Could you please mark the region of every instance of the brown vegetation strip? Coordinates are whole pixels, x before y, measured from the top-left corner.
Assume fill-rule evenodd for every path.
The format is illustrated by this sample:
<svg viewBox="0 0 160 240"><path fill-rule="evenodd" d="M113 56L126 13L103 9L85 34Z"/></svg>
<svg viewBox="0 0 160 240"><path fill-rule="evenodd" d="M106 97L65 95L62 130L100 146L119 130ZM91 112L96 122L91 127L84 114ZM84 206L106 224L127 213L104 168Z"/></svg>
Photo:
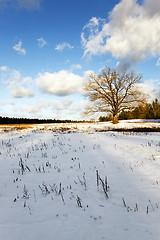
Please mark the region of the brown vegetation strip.
<svg viewBox="0 0 160 240"><path fill-rule="evenodd" d="M106 129L96 130L96 132L106 132L110 131L123 132L160 132L160 128L156 128L152 127L154 128L132 128L128 129L124 128L114 129Z"/></svg>

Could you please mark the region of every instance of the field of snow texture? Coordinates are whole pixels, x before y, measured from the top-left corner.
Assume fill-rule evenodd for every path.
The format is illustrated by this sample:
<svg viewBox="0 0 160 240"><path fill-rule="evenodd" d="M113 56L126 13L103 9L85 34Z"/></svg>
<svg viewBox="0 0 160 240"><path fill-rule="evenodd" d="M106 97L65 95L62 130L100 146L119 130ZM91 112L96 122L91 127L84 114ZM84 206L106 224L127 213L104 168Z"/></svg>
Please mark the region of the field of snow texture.
<svg viewBox="0 0 160 240"><path fill-rule="evenodd" d="M58 131L34 129L26 129L19 131L1 132L0 137L0 240L89 240L160 240L160 133L152 133L114 132L110 131L104 132L86 131Z"/></svg>

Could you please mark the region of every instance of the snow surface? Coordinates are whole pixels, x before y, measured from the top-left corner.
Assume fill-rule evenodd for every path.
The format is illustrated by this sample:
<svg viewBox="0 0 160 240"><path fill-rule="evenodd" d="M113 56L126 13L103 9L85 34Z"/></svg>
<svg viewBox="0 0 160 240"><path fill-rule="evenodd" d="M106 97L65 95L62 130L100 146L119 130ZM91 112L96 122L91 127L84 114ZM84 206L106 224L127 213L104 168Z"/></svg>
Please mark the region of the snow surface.
<svg viewBox="0 0 160 240"><path fill-rule="evenodd" d="M7 132L1 132L0 137L0 240L73 240L71 239L82 240L88 239L95 240L103 239L108 240L160 240L160 133L106 132L96 132L95 130L106 126L103 124L97 124L90 126L79 124L72 126L72 132L68 131L69 125L63 125L67 131L61 131L51 125L43 130L36 127L20 131L15 130ZM107 185L105 182L105 177L107 177ZM103 183L105 187L106 193L103 188Z"/></svg>

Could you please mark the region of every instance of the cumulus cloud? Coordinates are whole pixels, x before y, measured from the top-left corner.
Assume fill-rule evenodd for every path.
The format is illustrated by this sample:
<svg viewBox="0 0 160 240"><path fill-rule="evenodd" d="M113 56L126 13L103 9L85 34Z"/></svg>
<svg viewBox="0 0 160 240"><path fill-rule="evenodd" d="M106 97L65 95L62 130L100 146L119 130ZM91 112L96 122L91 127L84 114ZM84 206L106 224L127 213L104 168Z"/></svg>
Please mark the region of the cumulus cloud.
<svg viewBox="0 0 160 240"><path fill-rule="evenodd" d="M111 53L113 57L114 57L120 60L120 63L124 62L126 64L138 63L148 57L160 57L160 40L159 42L160 30L159 24L160 20L160 0L144 0L143 5L141 5L135 0L121 0L119 4L117 4L111 12L109 16L109 20L107 23L104 19L94 18L96 17L90 19L89 23L84 26L81 36L82 45L84 49L84 57L91 57L92 55L105 54Z"/></svg>
<svg viewBox="0 0 160 240"><path fill-rule="evenodd" d="M40 72L39 74L35 81L38 87L40 88L41 92L52 94L58 96L68 96L68 95L80 93L80 95L83 91L83 86L84 82L89 81L87 80L91 77L89 76L94 73L93 71L89 70L85 72L84 73L82 77L69 71L65 70L60 70L62 71L52 73L46 72L42 74Z"/></svg>
<svg viewBox="0 0 160 240"><path fill-rule="evenodd" d="M14 46L13 45L13 49L19 53L19 54L24 55L26 54L26 50L23 48L22 47L22 41L18 41L20 42Z"/></svg>
<svg viewBox="0 0 160 240"><path fill-rule="evenodd" d="M8 88L9 88L11 92L11 96L15 98L18 98L29 97L33 96L33 91L31 89L30 84L32 80L30 77L28 77L21 79L21 76L19 72L15 70L13 70L13 71L10 77L11 77L10 80Z"/></svg>
<svg viewBox="0 0 160 240"><path fill-rule="evenodd" d="M38 44L38 45L40 48L44 47L47 43L43 38L39 38L38 40L37 38Z"/></svg>
<svg viewBox="0 0 160 240"><path fill-rule="evenodd" d="M40 8L40 4L41 0L0 0L0 8L1 10L6 8L9 7L17 9L25 9L30 11L31 10L35 10Z"/></svg>
<svg viewBox="0 0 160 240"><path fill-rule="evenodd" d="M75 48L68 43L65 42L61 44L57 44L55 48L55 50L60 51L62 51L66 48L72 49Z"/></svg>
<svg viewBox="0 0 160 240"><path fill-rule="evenodd" d="M81 92L82 90L82 86L83 78L78 75L75 74L66 70L62 70L62 71L52 73L46 72L42 74L40 73L36 80L36 84L40 87L41 91L44 92L59 96L64 96L72 94Z"/></svg>
<svg viewBox="0 0 160 240"><path fill-rule="evenodd" d="M8 89L10 90L10 93L12 97L17 98L30 97L34 95L32 89L32 78L28 77L21 77L21 73L16 70L9 70L6 75L4 80L3 81L4 83L8 85Z"/></svg>

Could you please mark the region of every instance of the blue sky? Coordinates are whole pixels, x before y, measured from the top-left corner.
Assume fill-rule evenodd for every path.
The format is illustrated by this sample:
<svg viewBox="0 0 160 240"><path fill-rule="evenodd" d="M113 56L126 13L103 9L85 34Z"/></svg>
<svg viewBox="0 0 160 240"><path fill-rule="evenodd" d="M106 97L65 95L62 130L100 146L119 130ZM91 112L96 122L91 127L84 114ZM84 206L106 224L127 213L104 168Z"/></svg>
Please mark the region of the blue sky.
<svg viewBox="0 0 160 240"><path fill-rule="evenodd" d="M153 97L158 96L160 85L160 6L159 0L145 0L141 1L131 0L80 0L61 0L57 1L49 0L0 0L0 27L1 31L0 44L0 116L39 118L74 119L85 119L82 113L88 101L82 96L83 91L82 86L92 72L99 73L104 66L108 66L113 68L126 66L130 69L137 71L143 75L143 89Z"/></svg>

